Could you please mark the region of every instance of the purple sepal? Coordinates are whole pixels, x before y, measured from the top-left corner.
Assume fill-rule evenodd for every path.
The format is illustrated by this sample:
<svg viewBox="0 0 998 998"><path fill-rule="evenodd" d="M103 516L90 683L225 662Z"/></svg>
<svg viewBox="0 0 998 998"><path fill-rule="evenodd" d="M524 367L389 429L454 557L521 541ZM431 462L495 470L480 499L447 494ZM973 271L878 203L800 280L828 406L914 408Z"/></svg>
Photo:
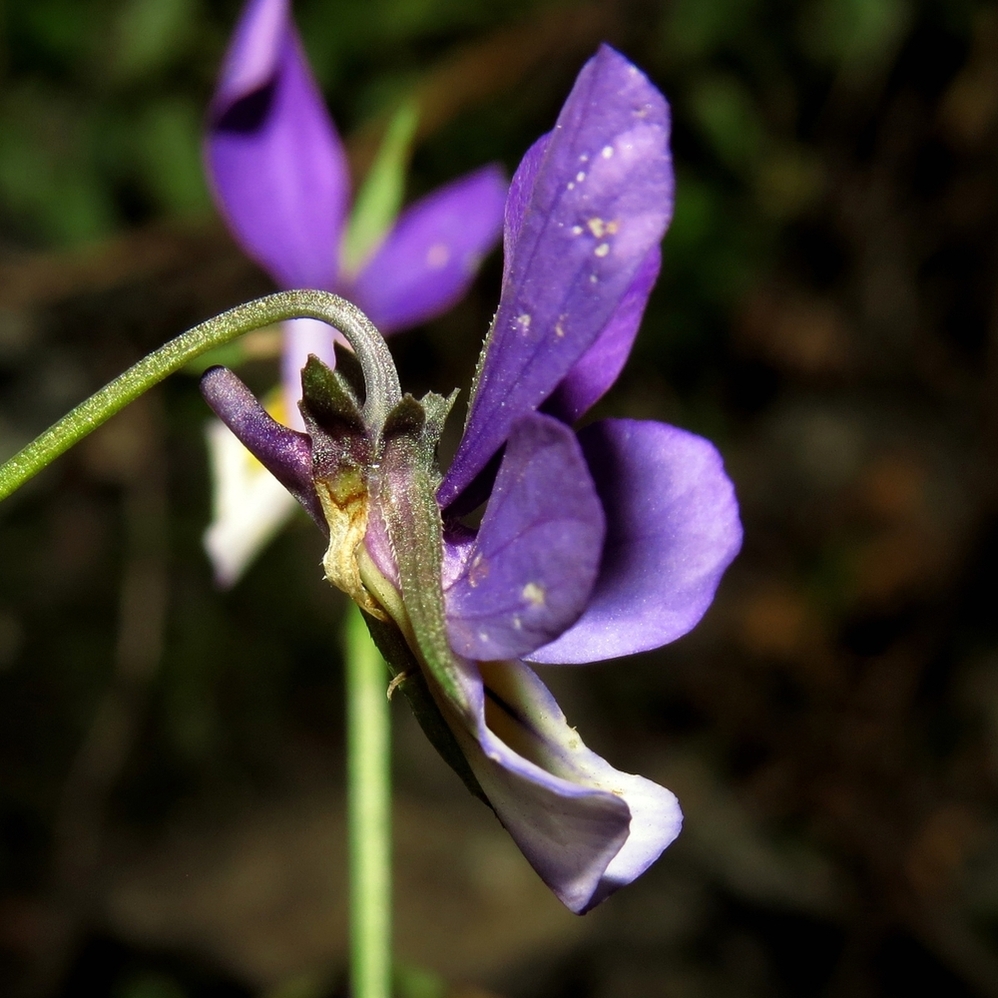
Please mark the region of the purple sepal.
<svg viewBox="0 0 998 998"><path fill-rule="evenodd" d="M485 661L520 657L551 641L577 619L585 607L599 567L605 529L603 512L575 434L555 418L535 413L520 419L513 427L486 511L475 541L466 552L463 570L444 594L450 644L459 655Z"/></svg>
<svg viewBox="0 0 998 998"><path fill-rule="evenodd" d="M499 818L537 873L568 908L580 915L641 874L677 836L683 820L674 794L645 779L618 771L585 746L537 675L520 662L475 663L463 660L459 680L471 716L459 716L443 707L471 768Z"/></svg>
<svg viewBox="0 0 998 998"><path fill-rule="evenodd" d="M246 8L237 27L209 113L209 131L204 152L216 202L243 248L284 288L333 288L337 277L339 245L348 198L349 182L345 153L308 66L297 33L291 21L286 0L254 0Z"/></svg>
<svg viewBox="0 0 998 998"><path fill-rule="evenodd" d="M315 492L312 477L312 448L309 436L283 426L270 416L239 378L231 371L222 367L212 367L205 372L200 381L201 394L218 417L250 452L302 505L324 532L328 533L328 528Z"/></svg>
<svg viewBox="0 0 998 998"><path fill-rule="evenodd" d="M449 184L418 201L403 212L378 249L356 277L348 294L383 333L417 325L449 309L465 292L482 258L491 248L501 231L507 183L499 167L487 166Z"/></svg>
<svg viewBox="0 0 998 998"><path fill-rule="evenodd" d="M529 655L531 661L554 664L580 664L627 655L661 646L687 633L707 611L724 571L741 547L742 533L733 486L725 472L720 454L709 441L683 430L660 423L612 419L592 424L578 435L606 515L607 532L600 572L584 615L557 640Z"/></svg>
<svg viewBox="0 0 998 998"><path fill-rule="evenodd" d="M669 147L669 112L664 98L642 73L615 51L604 45L582 70L547 143L537 165L532 159L517 192L517 208L511 212L512 228L519 217L518 231L506 241L509 258L502 294L461 443L438 495L442 506L450 505L504 442L515 419L538 407L555 389L608 324L653 246L659 243L671 216L674 186ZM526 198L524 178L535 171L531 194Z"/></svg>
<svg viewBox="0 0 998 998"><path fill-rule="evenodd" d="M657 278L661 264L661 248L656 244L649 252L633 281L607 325L593 344L579 360L544 405L544 410L569 423L575 422L604 395L615 382L626 362L639 328L649 296Z"/></svg>

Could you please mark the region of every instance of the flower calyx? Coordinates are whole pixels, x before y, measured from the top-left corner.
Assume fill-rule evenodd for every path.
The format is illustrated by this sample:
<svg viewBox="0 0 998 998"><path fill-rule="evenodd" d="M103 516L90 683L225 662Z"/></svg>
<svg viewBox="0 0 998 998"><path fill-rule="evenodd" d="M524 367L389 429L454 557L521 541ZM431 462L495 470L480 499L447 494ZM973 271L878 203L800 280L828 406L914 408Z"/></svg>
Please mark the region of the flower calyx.
<svg viewBox="0 0 998 998"><path fill-rule="evenodd" d="M303 395L300 407L312 445L312 476L316 494L329 532L329 542L322 563L327 580L350 596L369 615L382 621L393 620L404 631L409 629L408 616L398 591L397 549L401 540L387 526L396 518L386 511L408 505L401 497L406 492L430 493L440 482L435 456L443 426L457 393L447 399L429 392L421 401L407 394L397 399L372 400L366 397L363 372L353 355L339 350L336 371L311 356L302 374ZM417 549L424 547L409 523L403 543ZM369 531L375 536L366 544Z"/></svg>

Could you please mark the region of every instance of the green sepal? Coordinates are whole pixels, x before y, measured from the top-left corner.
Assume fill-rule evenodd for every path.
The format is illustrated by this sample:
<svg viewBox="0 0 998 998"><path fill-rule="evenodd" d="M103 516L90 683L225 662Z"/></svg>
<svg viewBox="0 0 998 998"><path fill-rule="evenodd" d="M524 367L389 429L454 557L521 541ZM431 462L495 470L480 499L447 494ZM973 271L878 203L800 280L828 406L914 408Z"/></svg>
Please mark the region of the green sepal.
<svg viewBox="0 0 998 998"><path fill-rule="evenodd" d="M446 397L431 392L426 394L421 401L426 417L426 436L433 440L434 447L438 443L446 421L459 395L459 389L454 389L450 395Z"/></svg>
<svg viewBox="0 0 998 998"><path fill-rule="evenodd" d="M426 413L422 404L409 394L405 394L401 400L388 414L381 434L385 439L405 435L417 441L421 438L423 429L426 424Z"/></svg>
<svg viewBox="0 0 998 998"><path fill-rule="evenodd" d="M334 438L346 433L354 435L366 435L365 422L356 394L347 379L311 354L302 371L302 414Z"/></svg>
<svg viewBox="0 0 998 998"><path fill-rule="evenodd" d="M405 675L397 687L405 697L418 723L443 760L455 771L471 793L491 808L492 806L477 780L450 727L445 720L430 691L424 674L401 632L393 623L381 621L364 613L364 618L376 646L388 665L393 677Z"/></svg>
<svg viewBox="0 0 998 998"><path fill-rule="evenodd" d="M435 440L426 434L402 433L385 438L381 464L382 486L378 504L393 545L402 600L417 647L417 653L439 688L460 714L470 709L462 694L458 673L459 669L447 635L442 583L443 528L440 510L435 497L440 477L434 465Z"/></svg>
<svg viewBox="0 0 998 998"><path fill-rule="evenodd" d="M363 369L355 353L338 341L334 340L335 367L334 372L344 383L344 388L350 390L359 405L363 403L366 392Z"/></svg>

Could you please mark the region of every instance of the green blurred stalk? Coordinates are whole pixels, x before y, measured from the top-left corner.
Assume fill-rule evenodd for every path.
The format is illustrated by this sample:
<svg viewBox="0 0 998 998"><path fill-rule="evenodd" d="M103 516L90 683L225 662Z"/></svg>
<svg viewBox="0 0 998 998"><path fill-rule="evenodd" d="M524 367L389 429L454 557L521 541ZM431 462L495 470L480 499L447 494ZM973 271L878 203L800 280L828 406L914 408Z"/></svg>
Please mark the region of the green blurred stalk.
<svg viewBox="0 0 998 998"><path fill-rule="evenodd" d="M351 604L346 625L347 765L347 793L350 887L350 937L352 998L391 998L391 836L390 707L386 692L387 668L370 638L360 610Z"/></svg>

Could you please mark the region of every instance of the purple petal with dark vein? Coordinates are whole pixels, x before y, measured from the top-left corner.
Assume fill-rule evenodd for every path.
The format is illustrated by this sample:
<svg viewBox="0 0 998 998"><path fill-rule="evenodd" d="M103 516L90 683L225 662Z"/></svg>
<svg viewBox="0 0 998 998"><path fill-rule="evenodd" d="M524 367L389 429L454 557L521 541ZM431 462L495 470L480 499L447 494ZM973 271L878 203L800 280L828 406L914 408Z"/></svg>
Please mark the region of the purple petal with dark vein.
<svg viewBox="0 0 998 998"><path fill-rule="evenodd" d="M663 96L631 63L605 45L581 72L545 148L524 208L512 213L521 220L511 250L500 303L470 409L465 434L438 495L442 506L449 506L501 446L514 420L542 404L595 341L625 296L652 247L659 243L671 216L674 186L669 143L669 111Z"/></svg>
<svg viewBox="0 0 998 998"><path fill-rule="evenodd" d="M315 492L312 477L312 447L308 437L277 422L269 415L239 378L231 371L222 367L212 367L201 378L200 386L203 396L217 416L261 463L302 505L325 533L328 528Z"/></svg>
<svg viewBox="0 0 998 998"><path fill-rule="evenodd" d="M740 549L742 535L734 489L723 468L721 456L709 441L683 430L655 422L604 420L582 430L579 437L607 517L608 529L600 571L588 607L578 622L557 640L528 656L532 661L555 664L579 664L626 655L658 647L686 634L701 618L711 603L722 574Z"/></svg>
<svg viewBox="0 0 998 998"><path fill-rule="evenodd" d="M485 515L462 572L444 594L449 640L456 653L479 661L519 657L551 641L573 623L584 610L599 567L605 529L603 512L575 434L555 418L535 413L521 419L513 427Z"/></svg>
<svg viewBox="0 0 998 998"><path fill-rule="evenodd" d="M415 203L402 213L389 233L353 282L349 295L383 333L414 326L444 312L459 300L476 274L480 262L500 236L507 183L499 167L488 166L451 183Z"/></svg>
<svg viewBox="0 0 998 998"><path fill-rule="evenodd" d="M650 293L658 275L661 263L661 248L657 244L650 251L614 314L595 342L578 361L544 405L544 410L569 423L575 422L604 395L615 382L625 364L638 331Z"/></svg>
<svg viewBox="0 0 998 998"><path fill-rule="evenodd" d="M459 679L472 715L464 718L442 707L474 773L500 819L537 873L569 909L580 915L643 872L675 838L683 820L674 795L650 781L618 771L584 745L545 686L529 668L518 662L464 663Z"/></svg>
<svg viewBox="0 0 998 998"><path fill-rule="evenodd" d="M241 246L283 287L333 288L337 275L339 242L350 189L344 150L313 78L284 3L260 2L249 5L238 27L211 109L205 153L215 200Z"/></svg>

